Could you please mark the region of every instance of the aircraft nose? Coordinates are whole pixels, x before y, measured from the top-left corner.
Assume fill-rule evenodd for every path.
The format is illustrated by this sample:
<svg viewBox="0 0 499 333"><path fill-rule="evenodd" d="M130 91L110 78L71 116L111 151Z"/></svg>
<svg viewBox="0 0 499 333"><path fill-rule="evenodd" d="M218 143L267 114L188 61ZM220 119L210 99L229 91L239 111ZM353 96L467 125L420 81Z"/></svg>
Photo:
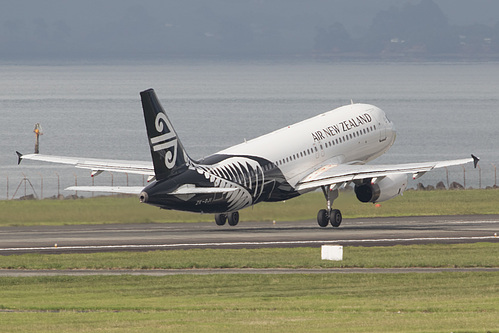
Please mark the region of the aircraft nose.
<svg viewBox="0 0 499 333"><path fill-rule="evenodd" d="M141 203L147 203L148 199L148 194L144 191L143 190L140 194L139 199Z"/></svg>

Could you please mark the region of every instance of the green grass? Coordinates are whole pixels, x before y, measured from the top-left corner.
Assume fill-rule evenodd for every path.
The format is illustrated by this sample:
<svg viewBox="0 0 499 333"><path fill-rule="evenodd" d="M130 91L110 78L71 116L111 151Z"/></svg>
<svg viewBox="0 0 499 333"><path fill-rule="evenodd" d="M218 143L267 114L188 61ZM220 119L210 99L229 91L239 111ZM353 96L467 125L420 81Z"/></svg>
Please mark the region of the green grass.
<svg viewBox="0 0 499 333"><path fill-rule="evenodd" d="M499 288L497 273L470 272L464 273L345 274L268 274L186 275L155 277L147 276L113 276L0 278L0 316L2 332L194 332L259 332L263 331L284 332L499 332ZM0 268L51 269L105 268L118 269L264 267L311 268L328 267L499 267L499 243L477 243L449 245L442 244L383 247L344 247L344 261L338 262L320 260L320 248L260 249L240 249L236 250L206 249L160 251L46 255L29 254L0 257Z"/></svg>
<svg viewBox="0 0 499 333"><path fill-rule="evenodd" d="M448 245L444 244L377 247L344 247L344 254L343 261L335 261L321 260L321 248L273 248L251 249L201 249L136 252L116 252L104 253L47 255L37 254L29 254L6 256L0 256L0 268L7 269L174 269L197 268L281 268L380 267L386 268L393 267L499 267L499 243L478 243L474 244L460 244Z"/></svg>
<svg viewBox="0 0 499 333"><path fill-rule="evenodd" d="M127 276L0 278L1 332L194 332L260 332L264 331L283 332L497 332L499 328L499 287L496 273L434 273L430 274L330 274L250 275L167 276L163 277Z"/></svg>
<svg viewBox="0 0 499 333"><path fill-rule="evenodd" d="M308 274L266 275L238 274L197 276L189 275L156 277L142 276L115 276L0 278L0 331L5 332L216 332L291 332L499 332L499 287L497 273L471 272L467 273L351 274ZM294 268L341 267L499 267L498 243L419 245L384 247L345 247L343 262L321 261L319 248L221 250L187 250L47 255L30 254L0 257L0 267L33 269L122 268L286 267ZM119 198L109 197L69 201L0 201L0 226L10 225L200 221L212 221L212 216L163 211L138 203L136 198ZM407 192L404 196L382 203L381 207L357 202L351 193L343 193L334 205L341 209L345 217L468 214L499 214L499 190L468 190L462 191ZM258 205L240 212L243 221L295 220L312 219L324 204L323 194L313 193L286 202Z"/></svg>
<svg viewBox="0 0 499 333"><path fill-rule="evenodd" d="M0 226L29 225L50 225L96 223L191 222L212 221L214 217L210 214L198 214L163 210L139 203L136 197L100 197L77 200L0 201ZM359 203L352 192L342 192L333 205L342 211L344 218L361 217L392 216L482 214L499 214L499 190L467 190L465 191L407 191L404 196L380 203L380 207L370 204ZM318 210L325 207L325 200L322 194L315 192L285 202L269 203L262 203L241 211L241 221L290 221L315 219Z"/></svg>

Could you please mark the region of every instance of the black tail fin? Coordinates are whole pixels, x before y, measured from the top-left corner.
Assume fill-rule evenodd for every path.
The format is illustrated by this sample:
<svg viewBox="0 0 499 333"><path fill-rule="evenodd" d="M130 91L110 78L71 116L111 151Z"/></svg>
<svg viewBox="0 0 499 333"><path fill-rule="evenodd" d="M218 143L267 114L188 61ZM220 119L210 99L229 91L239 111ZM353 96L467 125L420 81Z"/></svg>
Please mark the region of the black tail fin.
<svg viewBox="0 0 499 333"><path fill-rule="evenodd" d="M140 93L146 126L154 168L156 179L161 180L181 172L186 169L187 165L190 163L190 159L186 153L174 129L157 97L153 89L149 89Z"/></svg>

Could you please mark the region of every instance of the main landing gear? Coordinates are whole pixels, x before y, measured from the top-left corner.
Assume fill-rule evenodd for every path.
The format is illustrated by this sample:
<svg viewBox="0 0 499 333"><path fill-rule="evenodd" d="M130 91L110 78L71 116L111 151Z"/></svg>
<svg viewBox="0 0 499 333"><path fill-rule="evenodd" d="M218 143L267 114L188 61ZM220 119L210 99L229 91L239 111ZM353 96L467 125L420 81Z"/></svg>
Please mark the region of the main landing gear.
<svg viewBox="0 0 499 333"><path fill-rule="evenodd" d="M339 227L342 221L342 216L340 210L337 209L333 209L328 212L326 209L322 209L318 211L317 220L320 227L326 227L330 222L333 227Z"/></svg>
<svg viewBox="0 0 499 333"><path fill-rule="evenodd" d="M216 224L220 226L224 225L227 221L230 226L234 226L238 224L239 220L239 214L236 210L236 212L217 214L215 214L215 220Z"/></svg>
<svg viewBox="0 0 499 333"><path fill-rule="evenodd" d="M332 204L338 196L338 185L332 185L327 188L324 185L322 188L324 194L327 201L327 209L323 209L319 210L317 217L317 221L320 227L326 227L330 223L334 227L339 227L342 221L342 215L339 209L331 209Z"/></svg>

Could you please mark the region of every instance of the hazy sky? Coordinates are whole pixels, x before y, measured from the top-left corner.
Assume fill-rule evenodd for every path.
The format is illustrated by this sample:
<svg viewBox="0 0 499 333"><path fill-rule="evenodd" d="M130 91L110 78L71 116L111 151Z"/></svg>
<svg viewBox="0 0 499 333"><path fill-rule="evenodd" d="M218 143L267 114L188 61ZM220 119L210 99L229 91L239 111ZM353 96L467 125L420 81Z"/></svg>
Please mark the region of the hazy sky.
<svg viewBox="0 0 499 333"><path fill-rule="evenodd" d="M172 1L156 0L91 0L79 1L57 0L2 0L0 15L0 60L51 58L61 59L110 58L163 57L180 55L200 56L216 54L221 50L226 53L256 55L263 51L269 54L278 53L282 54L308 52L313 49L314 36L318 28L326 27L335 22L342 23L353 37L365 34L377 12L395 6L401 7L406 3L417 3L421 1L379 0L375 1L357 0L195 0ZM440 7L451 25L463 25L482 24L493 26L499 22L499 0L434 0Z"/></svg>
<svg viewBox="0 0 499 333"><path fill-rule="evenodd" d="M322 18L332 17L336 19L344 18L344 25L348 21L363 25L362 21L371 19L379 11L393 5L399 6L404 3L416 3L420 0L377 0L373 1L359 0L311 0L307 1L295 0L186 0L182 1L174 0L88 0L84 1L58 0L1 0L0 19L23 19L28 20L39 17L49 20L65 19L80 27L91 27L93 23L112 19L123 16L129 8L138 6L146 8L150 14L156 17L171 17L172 13L181 15L182 19L188 19L189 11L194 16L196 11L211 8L219 12L221 16L230 14L250 8L260 8L274 15L276 11L281 11L283 16L300 15L304 13L314 13ZM499 2L495 0L434 0L442 9L452 24L472 24L476 23L495 24L499 19Z"/></svg>

